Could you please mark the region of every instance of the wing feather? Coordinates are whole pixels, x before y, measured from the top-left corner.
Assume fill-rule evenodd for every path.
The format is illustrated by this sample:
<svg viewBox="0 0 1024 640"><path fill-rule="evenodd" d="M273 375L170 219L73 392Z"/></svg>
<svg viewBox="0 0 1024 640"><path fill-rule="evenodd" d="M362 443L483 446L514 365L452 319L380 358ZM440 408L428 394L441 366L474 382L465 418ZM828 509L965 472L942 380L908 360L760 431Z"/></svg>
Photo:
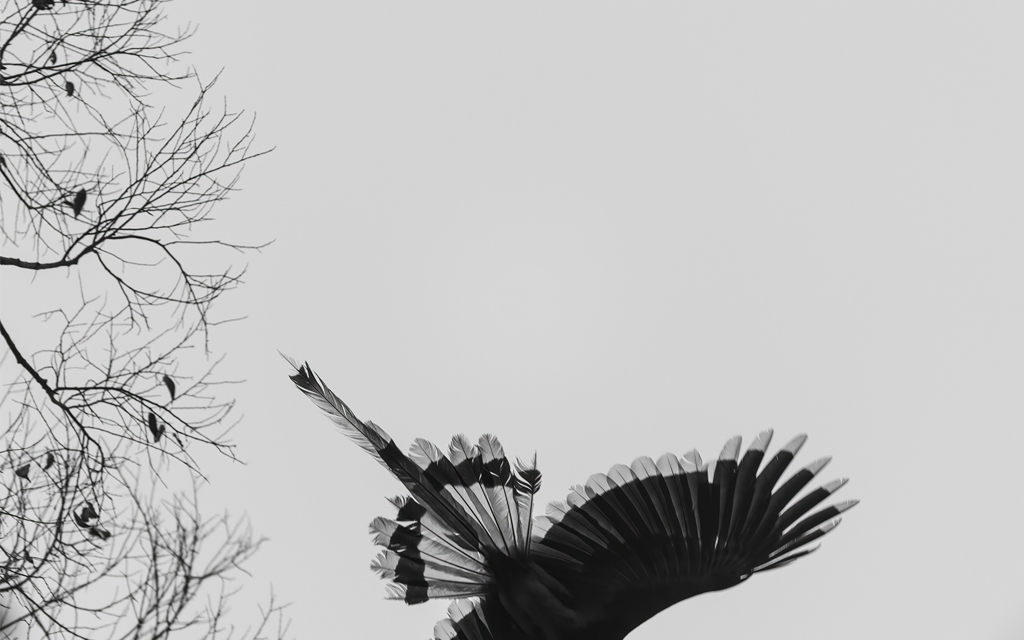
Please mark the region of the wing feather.
<svg viewBox="0 0 1024 640"><path fill-rule="evenodd" d="M807 547L835 528L839 515L856 504L855 500L813 510L843 484L843 480L827 484L794 501L797 495L829 461L821 458L780 483L782 477L806 439L802 434L789 442L761 468L773 432L764 431L739 458L740 438L730 439L713 465L706 464L695 450L679 458L667 453L655 463L648 457L637 458L631 466L616 465L606 474L593 474L584 486L572 488L565 503L554 503L535 535L531 558L575 595L588 631L566 637L620 638L652 615L681 599L738 584L757 572L783 567L813 551Z"/></svg>

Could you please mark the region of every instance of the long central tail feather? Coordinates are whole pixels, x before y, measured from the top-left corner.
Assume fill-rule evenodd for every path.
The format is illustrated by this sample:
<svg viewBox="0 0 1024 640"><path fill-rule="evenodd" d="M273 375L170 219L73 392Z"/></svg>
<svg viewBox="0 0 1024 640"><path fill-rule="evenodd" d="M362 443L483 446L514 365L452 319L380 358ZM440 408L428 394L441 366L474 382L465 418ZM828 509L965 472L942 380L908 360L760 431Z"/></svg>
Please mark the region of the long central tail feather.
<svg viewBox="0 0 1024 640"><path fill-rule="evenodd" d="M386 432L373 423L360 421L308 366L286 357L296 370L290 380L343 431L401 481L413 496L392 501L399 511L397 519L376 518L369 527L376 543L384 548L371 567L388 581L388 597L415 603L438 597L459 598L484 595L496 591L495 579L488 558L496 554L524 560L530 548L533 496L539 490L541 477L534 465L519 465L514 472L497 439L485 434L475 446L459 435L452 439L450 460L434 444L418 438L406 457Z"/></svg>
<svg viewBox="0 0 1024 640"><path fill-rule="evenodd" d="M479 531L475 530L468 515L461 507L439 491L419 467L400 451L388 434L371 422L362 422L354 414L312 371L308 364L299 366L289 359L290 363L297 368L297 373L290 377L297 387L345 433L378 461L386 467L407 487L414 497L431 510L433 514L442 520L468 544L474 546L480 546Z"/></svg>

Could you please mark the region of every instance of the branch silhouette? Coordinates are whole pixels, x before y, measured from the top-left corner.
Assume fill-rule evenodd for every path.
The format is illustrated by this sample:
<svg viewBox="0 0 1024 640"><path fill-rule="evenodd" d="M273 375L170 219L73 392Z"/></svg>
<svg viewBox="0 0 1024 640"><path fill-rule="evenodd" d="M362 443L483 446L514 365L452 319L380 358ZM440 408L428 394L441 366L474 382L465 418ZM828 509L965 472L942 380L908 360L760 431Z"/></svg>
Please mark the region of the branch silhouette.
<svg viewBox="0 0 1024 640"><path fill-rule="evenodd" d="M243 523L200 514L198 492L204 478L194 456L197 447L236 457L228 434L237 421L216 370L223 357L211 349L211 329L232 319L213 316L212 305L241 282L246 269L233 260L263 245L224 241L210 228L212 208L233 192L245 163L267 152L251 150L254 126L240 114L210 107L215 78L206 83L181 63L182 45L194 31L169 29L163 10L167 0L116 0L104 3L28 1L6 3L0 11L0 262L6 301L0 314L3 432L0 459L0 605L0 633L32 638L162 638L185 633L201 639L230 634L226 605L234 593L227 582L262 544ZM288 625L274 596L241 637L284 637Z"/></svg>

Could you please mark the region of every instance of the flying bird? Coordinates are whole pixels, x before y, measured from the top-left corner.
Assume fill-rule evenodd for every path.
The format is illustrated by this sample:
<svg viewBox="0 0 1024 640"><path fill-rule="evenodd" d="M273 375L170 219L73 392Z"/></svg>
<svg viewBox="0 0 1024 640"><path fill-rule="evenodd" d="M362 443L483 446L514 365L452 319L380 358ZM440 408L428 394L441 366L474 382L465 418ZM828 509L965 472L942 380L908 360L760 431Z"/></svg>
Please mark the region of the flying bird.
<svg viewBox="0 0 1024 640"><path fill-rule="evenodd" d="M387 597L414 604L434 599L452 599L447 618L434 625L434 640L619 640L655 614L686 598L735 586L757 573L781 567L816 550L807 546L832 530L856 499L811 511L847 481L841 478L794 498L831 459L820 458L776 486L807 436L797 436L760 467L773 432L763 431L740 457L740 437L729 439L717 461L708 466L695 450L683 456L641 457L628 466L620 464L572 489L564 502L551 502L545 516L532 517L534 497L542 482L535 460L510 464L496 437L484 434L475 445L462 436L454 436L447 455L428 441L416 439L407 456L377 424L360 421L310 368L288 359L297 371L291 379L332 421L403 483L410 494L390 500L398 513L391 518L376 517L369 526L376 544L383 548L371 567L387 581Z"/></svg>

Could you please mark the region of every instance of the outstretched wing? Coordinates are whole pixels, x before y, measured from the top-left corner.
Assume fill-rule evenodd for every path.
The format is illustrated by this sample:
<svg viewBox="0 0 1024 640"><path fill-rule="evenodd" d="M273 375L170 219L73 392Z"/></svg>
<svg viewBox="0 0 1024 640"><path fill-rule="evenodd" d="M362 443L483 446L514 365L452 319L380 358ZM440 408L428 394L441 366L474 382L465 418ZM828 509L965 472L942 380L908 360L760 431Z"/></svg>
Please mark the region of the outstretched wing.
<svg viewBox="0 0 1024 640"><path fill-rule="evenodd" d="M739 462L740 437L730 439L710 471L695 450L681 459L668 453L655 462L649 457L638 458L631 466L617 465L606 474L593 475L584 486L574 487L565 503L551 503L547 516L538 517L531 559L568 588L588 629L574 630L563 637L620 638L658 612L688 597L733 586L755 573L781 567L814 550L807 546L838 525L838 515L858 502L852 500L809 513L847 481L843 478L813 490L794 503L794 498L827 463L830 458L819 459L774 488L807 437L800 435L789 443L757 473L772 434L771 430L760 434Z"/></svg>

